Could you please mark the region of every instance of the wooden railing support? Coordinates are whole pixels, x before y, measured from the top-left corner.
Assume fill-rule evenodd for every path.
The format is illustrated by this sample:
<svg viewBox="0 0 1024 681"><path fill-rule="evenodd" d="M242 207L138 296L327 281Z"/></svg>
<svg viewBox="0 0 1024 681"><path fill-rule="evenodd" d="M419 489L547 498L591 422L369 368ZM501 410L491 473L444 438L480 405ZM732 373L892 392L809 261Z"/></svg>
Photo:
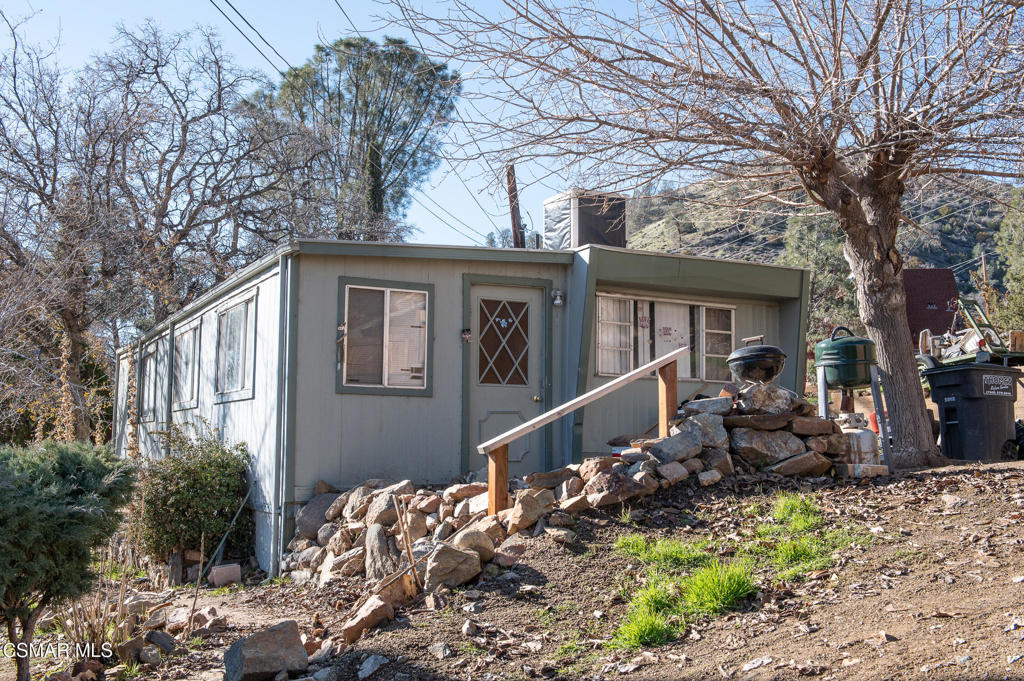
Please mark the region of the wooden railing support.
<svg viewBox="0 0 1024 681"><path fill-rule="evenodd" d="M488 456L488 513L494 514L509 507L508 486L508 444L590 403L656 371L658 376L659 404L659 436L668 437L669 423L677 415L677 380L676 361L689 354L689 348L685 346L668 353L611 381L596 388L478 445L478 452Z"/></svg>
<svg viewBox="0 0 1024 681"><path fill-rule="evenodd" d="M487 453L488 459L488 513L492 515L509 507L508 482L508 445L504 444Z"/></svg>
<svg viewBox="0 0 1024 681"><path fill-rule="evenodd" d="M669 437L670 421L676 418L678 413L677 388L677 365L675 361L658 368L659 422L659 437Z"/></svg>

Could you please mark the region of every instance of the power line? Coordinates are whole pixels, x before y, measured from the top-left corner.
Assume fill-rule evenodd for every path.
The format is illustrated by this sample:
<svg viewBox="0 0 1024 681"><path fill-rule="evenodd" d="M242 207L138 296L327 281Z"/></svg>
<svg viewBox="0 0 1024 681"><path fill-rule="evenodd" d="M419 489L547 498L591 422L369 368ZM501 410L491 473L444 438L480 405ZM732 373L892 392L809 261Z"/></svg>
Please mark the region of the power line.
<svg viewBox="0 0 1024 681"><path fill-rule="evenodd" d="M288 61L262 34L232 3L231 0L224 0L229 7L244 21L247 26L256 33L256 34L277 56L282 61L291 69L295 69Z"/></svg>
<svg viewBox="0 0 1024 681"><path fill-rule="evenodd" d="M464 226L471 231L486 239L487 235L476 229L444 207L440 204L428 194L423 193L423 196L445 213Z"/></svg>
<svg viewBox="0 0 1024 681"><path fill-rule="evenodd" d="M344 8L340 3L339 0L333 0L339 9L348 21L353 30L361 37L363 37L363 35L356 26Z"/></svg>
<svg viewBox="0 0 1024 681"><path fill-rule="evenodd" d="M468 239L476 245L481 246L485 245L475 238L463 232L449 223L443 218L432 211L429 207L424 204L414 195L411 196L413 200L443 224L462 236Z"/></svg>
<svg viewBox="0 0 1024 681"><path fill-rule="evenodd" d="M210 4L214 6L217 10L236 30L272 67L280 75L282 75L282 71L250 38L223 10L214 0L209 0Z"/></svg>

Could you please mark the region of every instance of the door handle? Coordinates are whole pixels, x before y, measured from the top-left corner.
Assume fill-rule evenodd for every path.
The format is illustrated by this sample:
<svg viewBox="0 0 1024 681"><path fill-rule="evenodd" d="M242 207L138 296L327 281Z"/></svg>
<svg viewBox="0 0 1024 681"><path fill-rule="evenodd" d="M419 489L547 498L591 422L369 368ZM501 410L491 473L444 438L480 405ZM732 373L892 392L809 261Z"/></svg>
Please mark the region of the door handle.
<svg viewBox="0 0 1024 681"><path fill-rule="evenodd" d="M542 402L543 400L542 396L538 394L533 396L532 397L533 402L538 403Z"/></svg>

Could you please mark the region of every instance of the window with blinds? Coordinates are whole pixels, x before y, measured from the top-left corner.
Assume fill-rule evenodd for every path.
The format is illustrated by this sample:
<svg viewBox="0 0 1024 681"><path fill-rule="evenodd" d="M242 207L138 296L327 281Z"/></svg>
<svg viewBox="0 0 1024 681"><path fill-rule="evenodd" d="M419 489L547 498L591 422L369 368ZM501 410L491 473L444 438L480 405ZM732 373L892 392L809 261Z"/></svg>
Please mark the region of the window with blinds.
<svg viewBox="0 0 1024 681"><path fill-rule="evenodd" d="M426 385L427 326L427 292L350 285L345 287L345 311L342 360L343 384L349 386L385 387L423 389Z"/></svg>
<svg viewBox="0 0 1024 681"><path fill-rule="evenodd" d="M195 326L174 335L173 381L174 409L180 409L193 408L197 406L198 378L198 350L199 326Z"/></svg>
<svg viewBox="0 0 1024 681"><path fill-rule="evenodd" d="M597 295L597 374L607 376L618 376L680 347L690 346L691 354L677 362L678 378L698 378L709 381L728 381L729 373L725 362L733 343L733 310L685 303L608 295Z"/></svg>

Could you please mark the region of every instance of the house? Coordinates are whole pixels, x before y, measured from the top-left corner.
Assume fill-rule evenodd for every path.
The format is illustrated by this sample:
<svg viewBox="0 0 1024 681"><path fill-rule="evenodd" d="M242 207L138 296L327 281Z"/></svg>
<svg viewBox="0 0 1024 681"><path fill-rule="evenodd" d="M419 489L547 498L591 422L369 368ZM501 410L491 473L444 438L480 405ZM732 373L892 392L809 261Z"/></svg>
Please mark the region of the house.
<svg viewBox="0 0 1024 681"><path fill-rule="evenodd" d="M166 424L206 419L229 440L246 442L253 456L251 503L256 521L257 556L262 567L272 570L291 532L295 508L309 498L318 479L344 487L371 478L411 479L420 483L443 483L486 464L475 445L684 344L695 350L678 368L680 399L699 390L714 395L730 376L724 359L745 337L763 335L765 342L781 346L790 357L780 381L790 388L803 385L809 273L798 269L638 251L587 244L559 251L308 240L297 240L245 268L169 318L119 355L115 421L115 448L123 451L128 421L126 400L130 352L136 356L139 447L145 456L162 456L160 432ZM642 433L658 420L655 378L641 380L511 445L511 475L552 468L611 450L605 441L616 435Z"/></svg>

